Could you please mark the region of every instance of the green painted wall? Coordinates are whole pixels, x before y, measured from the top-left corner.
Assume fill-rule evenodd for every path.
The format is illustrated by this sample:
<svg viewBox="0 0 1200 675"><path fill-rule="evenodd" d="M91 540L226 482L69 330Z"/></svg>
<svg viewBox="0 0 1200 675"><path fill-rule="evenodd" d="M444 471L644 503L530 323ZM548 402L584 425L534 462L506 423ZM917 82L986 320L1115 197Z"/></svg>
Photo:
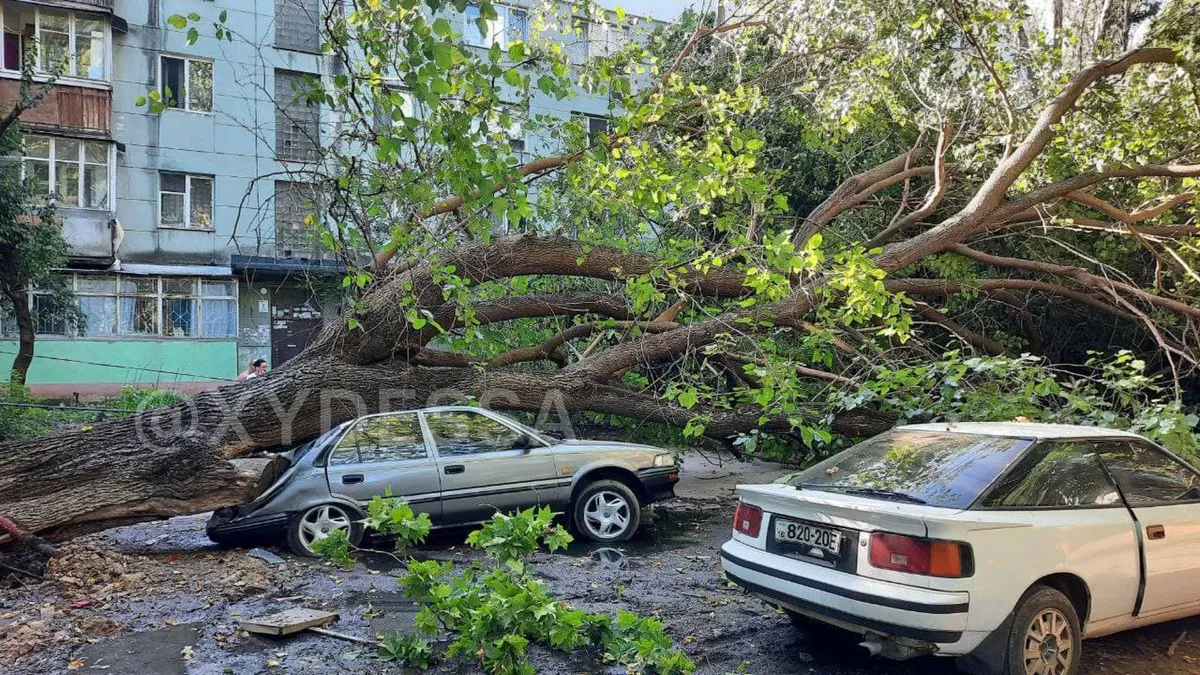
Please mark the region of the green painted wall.
<svg viewBox="0 0 1200 675"><path fill-rule="evenodd" d="M104 383L169 385L173 383L235 379L239 372L236 340L128 340L120 341L39 339L35 344L35 357L28 374L28 384L95 384ZM18 346L16 341L0 339L0 365L6 373Z"/></svg>

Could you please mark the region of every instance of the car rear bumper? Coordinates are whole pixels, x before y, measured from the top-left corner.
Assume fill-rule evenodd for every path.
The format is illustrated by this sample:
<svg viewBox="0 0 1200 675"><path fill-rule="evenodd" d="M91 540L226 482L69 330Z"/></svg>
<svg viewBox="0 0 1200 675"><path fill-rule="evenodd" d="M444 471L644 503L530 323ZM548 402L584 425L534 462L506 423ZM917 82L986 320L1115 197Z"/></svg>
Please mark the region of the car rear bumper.
<svg viewBox="0 0 1200 675"><path fill-rule="evenodd" d="M292 513L274 513L263 515L242 515L239 507L224 507L214 512L206 525L206 533L212 541L223 544L253 543L281 539L286 535L286 529Z"/></svg>
<svg viewBox="0 0 1200 675"><path fill-rule="evenodd" d="M674 486L679 480L679 466L646 469L639 471L639 478L645 491L647 503L661 501L674 498Z"/></svg>
<svg viewBox="0 0 1200 675"><path fill-rule="evenodd" d="M967 624L970 594L921 588L853 575L754 548L731 539L723 545L721 557L726 576L732 581L770 602L833 624L865 633L873 633L925 643L934 651L956 654L965 652L961 643Z"/></svg>

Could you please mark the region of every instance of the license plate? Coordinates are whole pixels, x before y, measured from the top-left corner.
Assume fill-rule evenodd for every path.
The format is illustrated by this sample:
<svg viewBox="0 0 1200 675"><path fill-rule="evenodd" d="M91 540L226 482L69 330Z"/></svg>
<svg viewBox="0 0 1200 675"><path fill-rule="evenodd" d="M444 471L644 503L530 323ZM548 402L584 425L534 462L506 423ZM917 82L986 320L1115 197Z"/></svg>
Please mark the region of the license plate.
<svg viewBox="0 0 1200 675"><path fill-rule="evenodd" d="M842 533L838 531L820 527L807 523L776 519L775 524L775 540L817 548L836 555L840 549Z"/></svg>

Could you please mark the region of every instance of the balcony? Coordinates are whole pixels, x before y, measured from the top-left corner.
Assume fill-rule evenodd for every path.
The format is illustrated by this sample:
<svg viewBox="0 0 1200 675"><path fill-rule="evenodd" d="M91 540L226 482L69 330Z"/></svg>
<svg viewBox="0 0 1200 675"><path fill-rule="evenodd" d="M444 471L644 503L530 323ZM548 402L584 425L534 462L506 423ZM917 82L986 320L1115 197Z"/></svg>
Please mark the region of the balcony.
<svg viewBox="0 0 1200 675"><path fill-rule="evenodd" d="M93 11L98 11L112 14L114 6L114 0L24 0L28 3L74 10Z"/></svg>
<svg viewBox="0 0 1200 675"><path fill-rule="evenodd" d="M82 132L87 135L108 136L111 130L111 92L106 90L57 84L37 107L25 111L20 118L23 126L30 130ZM2 78L0 82L0 107L10 108L19 98L20 79Z"/></svg>
<svg viewBox="0 0 1200 675"><path fill-rule="evenodd" d="M103 267L111 264L115 258L119 235L118 227L111 212L60 207L56 214L62 228L62 233L69 246L68 258L71 264Z"/></svg>

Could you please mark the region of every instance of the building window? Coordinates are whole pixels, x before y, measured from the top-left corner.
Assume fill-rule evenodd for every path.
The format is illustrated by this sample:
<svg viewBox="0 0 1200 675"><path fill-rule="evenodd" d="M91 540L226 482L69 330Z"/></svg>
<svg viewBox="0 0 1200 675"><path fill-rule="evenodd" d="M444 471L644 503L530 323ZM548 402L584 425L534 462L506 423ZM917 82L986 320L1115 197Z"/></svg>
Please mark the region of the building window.
<svg viewBox="0 0 1200 675"><path fill-rule="evenodd" d="M93 209L109 209L109 143L57 137L26 135L23 163L24 178L32 180L37 191L52 194L59 205Z"/></svg>
<svg viewBox="0 0 1200 675"><path fill-rule="evenodd" d="M6 5L0 9L0 21L3 25L3 70L20 72L26 51L36 49L34 62L36 71L42 74L97 80L107 80L107 61L109 45L109 27L107 21L84 14L46 9L28 8Z"/></svg>
<svg viewBox="0 0 1200 675"><path fill-rule="evenodd" d="M486 134L489 139L497 139L507 143L514 153L519 154L526 152L526 136L523 121L523 111L513 106L505 105L499 110L493 110L487 116L487 125ZM480 119L476 118L472 123L471 127L472 133L480 133Z"/></svg>
<svg viewBox="0 0 1200 675"><path fill-rule="evenodd" d="M209 61L169 56L162 56L160 60L160 92L164 103L170 108L206 113L211 112L213 97L213 63Z"/></svg>
<svg viewBox="0 0 1200 675"><path fill-rule="evenodd" d="M590 139L595 140L601 134L609 133L609 119L606 117L592 114L582 113L574 113L573 115L583 126Z"/></svg>
<svg viewBox="0 0 1200 675"><path fill-rule="evenodd" d="M316 229L309 221L309 216L315 213L316 196L311 186L305 183L285 181L275 181L275 242L276 256L284 258L317 258L322 256Z"/></svg>
<svg viewBox="0 0 1200 675"><path fill-rule="evenodd" d="M321 20L321 0L275 0L275 44L276 48L313 53L319 53L321 46L320 24Z"/></svg>
<svg viewBox="0 0 1200 675"><path fill-rule="evenodd" d="M282 70L275 70L276 136L276 154L278 159L304 161L315 161L318 157L320 145L320 109L318 105L308 103L303 94L306 76L302 73Z"/></svg>
<svg viewBox="0 0 1200 675"><path fill-rule="evenodd" d="M67 335L67 322L64 313L56 307L52 296L35 292L32 296L31 312L36 334L59 335Z"/></svg>
<svg viewBox="0 0 1200 675"><path fill-rule="evenodd" d="M481 16L481 10L478 4L468 4L462 15L463 19L462 32L468 44L478 47L489 48L496 43L502 48L506 48L514 41L528 41L528 12L524 9L500 5L493 5L497 18L485 20L486 32L481 31L479 23Z"/></svg>
<svg viewBox="0 0 1200 675"><path fill-rule="evenodd" d="M161 226L199 229L212 229L213 195L213 177L170 172L160 172L159 206L159 222Z"/></svg>
<svg viewBox="0 0 1200 675"><path fill-rule="evenodd" d="M580 39L569 47L569 55L573 64L581 64L593 58L610 56L621 48L624 37L624 31L618 27L610 24L591 21L583 19L578 19L580 31Z"/></svg>
<svg viewBox="0 0 1200 675"><path fill-rule="evenodd" d="M415 117L414 99L411 92L395 85L383 85L377 94L374 107L374 121L376 133L383 133L390 128L398 130L405 126L405 120Z"/></svg>
<svg viewBox="0 0 1200 675"><path fill-rule="evenodd" d="M237 336L237 281L183 277L149 277L126 275L74 275L72 282L80 312L85 321L78 331L79 336L100 338L131 337L159 337L232 338ZM37 334L66 335L70 333L62 312L49 311L50 297L35 292L31 300ZM48 311L37 313L44 304Z"/></svg>

